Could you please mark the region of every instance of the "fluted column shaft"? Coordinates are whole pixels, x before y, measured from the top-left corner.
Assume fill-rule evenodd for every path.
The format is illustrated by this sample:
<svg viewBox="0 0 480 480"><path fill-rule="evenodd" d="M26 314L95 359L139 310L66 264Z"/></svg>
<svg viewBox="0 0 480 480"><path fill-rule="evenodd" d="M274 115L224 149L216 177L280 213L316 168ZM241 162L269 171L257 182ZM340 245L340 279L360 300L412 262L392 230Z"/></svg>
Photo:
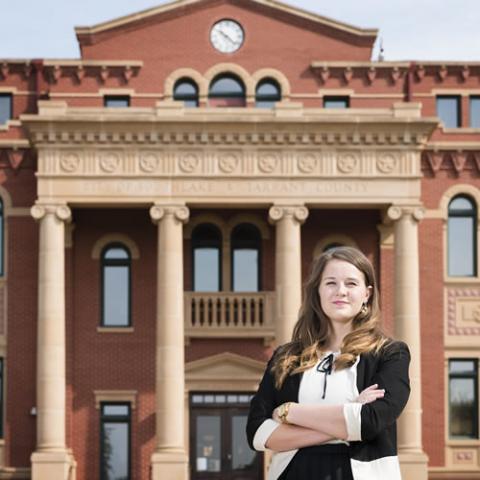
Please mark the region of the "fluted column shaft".
<svg viewBox="0 0 480 480"><path fill-rule="evenodd" d="M422 417L421 394L421 371L420 356L421 352L420 313L420 287L419 264L418 223L423 217L423 210L418 207L400 207L392 206L388 211L389 219L394 220L395 252L395 291L394 314L395 335L397 339L405 341L409 346L411 354L410 376L411 390L409 401L399 420L398 444L400 453L422 453Z"/></svg>
<svg viewBox="0 0 480 480"><path fill-rule="evenodd" d="M157 297L156 347L156 454L185 454L184 433L184 342L183 274L183 240L182 229L189 216L188 207L178 205L168 206L155 205L150 210L151 219L158 225ZM181 474L167 470L154 467L154 477L166 473L171 479L182 478ZM165 464L164 457L157 463Z"/></svg>
<svg viewBox="0 0 480 480"><path fill-rule="evenodd" d="M308 216L308 209L303 206L272 206L269 211L269 220L276 225L276 240L275 261L276 271L275 275L276 293L276 341L278 345L287 342L291 339L293 328L298 318L299 309L301 305L302 285L301 262L301 236L300 227Z"/></svg>
<svg viewBox="0 0 480 480"><path fill-rule="evenodd" d="M65 451L66 447L66 373L65 322L65 249L64 243L65 222L70 220L72 214L67 206L46 206L36 205L31 210L32 216L40 222L39 237L38 305L37 348L37 452L50 451Z"/></svg>

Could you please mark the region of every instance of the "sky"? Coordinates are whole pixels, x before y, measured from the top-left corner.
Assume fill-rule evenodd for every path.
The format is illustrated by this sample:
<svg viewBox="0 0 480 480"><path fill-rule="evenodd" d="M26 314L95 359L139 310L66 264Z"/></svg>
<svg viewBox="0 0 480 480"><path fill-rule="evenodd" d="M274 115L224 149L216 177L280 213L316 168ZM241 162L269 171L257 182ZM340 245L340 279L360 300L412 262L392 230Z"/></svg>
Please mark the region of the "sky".
<svg viewBox="0 0 480 480"><path fill-rule="evenodd" d="M283 1L288 4L362 28L377 28L383 44L385 60L429 60L480 61L480 0L287 0ZM74 26L90 26L166 3L164 0L0 0L0 59L45 58L74 59L80 56L74 30ZM378 57L379 41L372 56L375 61Z"/></svg>

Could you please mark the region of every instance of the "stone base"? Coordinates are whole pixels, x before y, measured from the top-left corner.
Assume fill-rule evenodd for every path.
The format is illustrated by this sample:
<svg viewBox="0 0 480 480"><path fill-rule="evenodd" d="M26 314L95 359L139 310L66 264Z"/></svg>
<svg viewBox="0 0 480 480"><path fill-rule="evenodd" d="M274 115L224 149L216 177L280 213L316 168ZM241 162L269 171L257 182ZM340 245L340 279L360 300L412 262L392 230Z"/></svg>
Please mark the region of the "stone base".
<svg viewBox="0 0 480 480"><path fill-rule="evenodd" d="M184 451L168 451L164 452L154 452L151 459L152 471L152 480L188 480L188 458Z"/></svg>
<svg viewBox="0 0 480 480"><path fill-rule="evenodd" d="M70 453L66 452L34 452L31 456L31 464L32 480L72 480L73 458Z"/></svg>
<svg viewBox="0 0 480 480"><path fill-rule="evenodd" d="M402 475L402 480L428 480L428 457L425 453L421 452L417 453L405 453L399 452L400 467Z"/></svg>

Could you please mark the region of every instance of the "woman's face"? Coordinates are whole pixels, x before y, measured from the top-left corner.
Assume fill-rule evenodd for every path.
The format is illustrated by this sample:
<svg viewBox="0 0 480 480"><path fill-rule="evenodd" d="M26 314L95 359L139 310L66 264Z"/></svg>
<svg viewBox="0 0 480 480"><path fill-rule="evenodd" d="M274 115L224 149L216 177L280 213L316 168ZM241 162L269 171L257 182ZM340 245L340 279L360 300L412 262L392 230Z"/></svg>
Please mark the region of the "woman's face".
<svg viewBox="0 0 480 480"><path fill-rule="evenodd" d="M371 293L372 287L366 285L364 274L356 267L350 263L342 260L332 259L326 265L321 278L319 286L319 294L321 306L324 312L332 322L338 322L344 324L348 324L360 311L363 305L368 299Z"/></svg>

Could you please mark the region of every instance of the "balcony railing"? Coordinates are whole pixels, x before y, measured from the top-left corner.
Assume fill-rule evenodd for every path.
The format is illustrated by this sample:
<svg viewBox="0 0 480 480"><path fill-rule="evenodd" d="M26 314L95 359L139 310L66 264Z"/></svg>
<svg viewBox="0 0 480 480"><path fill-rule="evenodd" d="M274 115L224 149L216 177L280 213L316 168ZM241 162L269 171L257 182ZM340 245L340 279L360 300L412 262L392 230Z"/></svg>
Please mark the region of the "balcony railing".
<svg viewBox="0 0 480 480"><path fill-rule="evenodd" d="M185 337L250 337L263 338L268 341L274 338L274 331L275 292L242 293L232 292L185 292L184 296L185 306Z"/></svg>

